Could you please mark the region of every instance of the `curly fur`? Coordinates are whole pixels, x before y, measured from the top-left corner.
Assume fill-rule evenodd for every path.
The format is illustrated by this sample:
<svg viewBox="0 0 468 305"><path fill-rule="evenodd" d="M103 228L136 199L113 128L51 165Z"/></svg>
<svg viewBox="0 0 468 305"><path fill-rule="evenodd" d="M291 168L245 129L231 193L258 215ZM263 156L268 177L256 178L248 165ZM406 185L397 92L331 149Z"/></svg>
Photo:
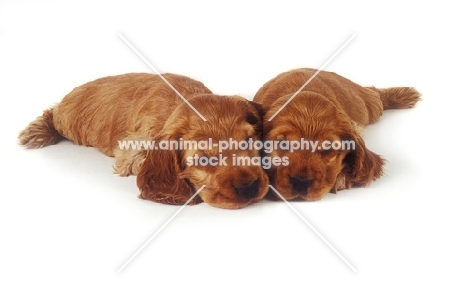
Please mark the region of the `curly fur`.
<svg viewBox="0 0 468 305"><path fill-rule="evenodd" d="M19 144L29 148L38 148L54 144L64 138L68 139L77 144L95 147L108 156L115 157L114 172L122 176L136 175L141 198L172 204L184 204L203 185L207 186L189 203L193 204L204 201L214 206L225 208L241 208L261 199L268 190L268 178L260 166L234 167L232 163L220 167L208 166L202 167L186 166L185 159L196 153L203 157L205 151L122 150L118 145L118 140L149 140L158 141L164 139L206 139L211 138L216 141L232 138L240 141L248 137L259 139L261 134L261 113L258 106L239 96L220 96L214 94L200 82L184 76L173 74L163 74L164 78L208 120L204 122L187 104L184 100L157 75L142 73L131 73L122 75L106 77L87 83L74 89L55 107L45 110L43 114L27 126L19 135ZM259 151L250 151L250 156L259 156ZM239 153L236 151L227 151L226 154Z"/></svg>
<svg viewBox="0 0 468 305"><path fill-rule="evenodd" d="M301 198L307 200L319 200L327 193L347 188L367 186L383 174L384 159L367 148L360 134L362 127L377 122L385 109L407 108L413 107L420 98L420 94L414 88L402 87L383 89L364 87L334 73L322 71L271 120L274 115L318 70L303 68L279 74L261 87L254 97L254 102L261 104L265 111L264 122L264 140L296 140L301 139L316 140L322 143L326 140L333 141L353 140L356 149L350 150L318 151L313 153L304 150L291 152L285 151L274 151L275 155L288 158L289 165L272 167L268 172L270 183L287 199ZM269 198L276 197L271 192Z"/></svg>

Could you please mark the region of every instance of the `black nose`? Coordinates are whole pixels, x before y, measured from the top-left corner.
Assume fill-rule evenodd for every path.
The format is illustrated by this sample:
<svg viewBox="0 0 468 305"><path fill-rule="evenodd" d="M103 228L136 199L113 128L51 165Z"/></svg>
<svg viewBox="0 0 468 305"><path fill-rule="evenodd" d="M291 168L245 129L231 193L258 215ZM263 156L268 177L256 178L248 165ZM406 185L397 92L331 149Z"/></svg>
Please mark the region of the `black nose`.
<svg viewBox="0 0 468 305"><path fill-rule="evenodd" d="M257 196L259 191L259 182L260 181L256 180L235 188L236 193L242 198L245 199L251 199Z"/></svg>
<svg viewBox="0 0 468 305"><path fill-rule="evenodd" d="M311 186L313 181L312 180L302 176L294 176L290 177L290 182L293 190L300 194L305 194L307 193L307 189Z"/></svg>

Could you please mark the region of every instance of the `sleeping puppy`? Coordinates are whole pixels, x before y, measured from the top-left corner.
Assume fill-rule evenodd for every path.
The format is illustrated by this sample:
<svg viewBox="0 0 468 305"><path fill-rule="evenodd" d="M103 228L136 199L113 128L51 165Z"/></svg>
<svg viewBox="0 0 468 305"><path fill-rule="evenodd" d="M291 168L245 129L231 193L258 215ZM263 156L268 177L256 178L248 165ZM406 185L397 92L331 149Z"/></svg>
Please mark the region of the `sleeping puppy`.
<svg viewBox="0 0 468 305"><path fill-rule="evenodd" d="M115 172L123 176L136 175L141 198L169 204L184 204L201 188L200 194L191 199L190 205L204 201L216 207L235 209L244 207L261 199L268 191L268 177L260 166L234 166L231 158L233 154L257 158L261 152L253 150L226 149L220 154L216 143L221 140L233 139L239 141L250 138L261 140L262 120L260 107L239 96L220 96L214 94L200 82L184 76L172 74L162 74L172 88L158 74L132 73L102 78L77 87L56 106L47 110L19 134L19 144L29 148L38 148L56 143L65 137L77 144L95 147L108 156L115 157ZM192 162L204 158L210 162ZM206 147L207 140L214 144ZM188 146L182 141L190 141ZM173 146L167 147L168 142Z"/></svg>
<svg viewBox="0 0 468 305"><path fill-rule="evenodd" d="M263 131L265 144L269 142L279 144L274 151L268 151L269 155L278 157L289 162L271 168L268 172L270 182L285 199L303 199L309 201L320 200L326 193L349 188L366 186L382 175L384 160L378 155L367 149L359 131L365 126L377 121L385 109L412 108L420 98L420 94L413 88L405 87L382 89L371 87L362 87L334 73L321 71L299 93L298 91L318 70L303 68L283 73L269 81L255 94L254 101L262 105L265 110ZM274 193L270 192L268 197L275 197Z"/></svg>

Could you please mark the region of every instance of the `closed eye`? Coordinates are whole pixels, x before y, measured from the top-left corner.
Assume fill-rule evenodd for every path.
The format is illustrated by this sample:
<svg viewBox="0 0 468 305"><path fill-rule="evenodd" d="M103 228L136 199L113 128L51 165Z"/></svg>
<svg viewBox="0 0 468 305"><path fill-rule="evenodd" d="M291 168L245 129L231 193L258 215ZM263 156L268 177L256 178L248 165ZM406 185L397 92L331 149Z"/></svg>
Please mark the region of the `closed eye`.
<svg viewBox="0 0 468 305"><path fill-rule="evenodd" d="M217 155L217 152L213 150L204 150L200 152L199 153L200 158L201 156L205 156L209 158L213 156Z"/></svg>
<svg viewBox="0 0 468 305"><path fill-rule="evenodd" d="M330 155L335 152L335 150L331 148L327 149L324 149L320 150L320 154L324 156Z"/></svg>

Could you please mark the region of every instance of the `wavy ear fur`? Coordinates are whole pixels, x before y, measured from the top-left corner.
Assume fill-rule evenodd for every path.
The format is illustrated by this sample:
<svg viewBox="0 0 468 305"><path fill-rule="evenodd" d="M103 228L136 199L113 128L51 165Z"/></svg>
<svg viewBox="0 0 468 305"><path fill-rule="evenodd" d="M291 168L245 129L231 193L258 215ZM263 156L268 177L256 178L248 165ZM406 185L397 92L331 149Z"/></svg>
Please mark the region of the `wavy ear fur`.
<svg viewBox="0 0 468 305"><path fill-rule="evenodd" d="M361 187L369 185L374 180L378 179L383 173L383 166L386 161L378 155L366 148L364 141L359 135L348 137L353 140L355 144L355 149L349 152L343 160L344 167L342 172L345 176L346 182L345 180L346 187Z"/></svg>
<svg viewBox="0 0 468 305"><path fill-rule="evenodd" d="M262 136L263 130L263 118L265 113L261 105L255 102L249 101L249 105L250 105L252 109L252 113L250 111L246 113L246 121L254 126L255 130L256 133L260 136Z"/></svg>
<svg viewBox="0 0 468 305"><path fill-rule="evenodd" d="M249 103L255 110L260 118L262 121L265 114L265 112L261 104L257 103L258 102L249 101Z"/></svg>
<svg viewBox="0 0 468 305"><path fill-rule="evenodd" d="M137 185L141 191L140 198L163 203L179 205L183 204L189 200L194 193L193 189L188 180L180 177L182 169L180 151L174 150L149 150L140 170L137 176ZM200 196L196 196L188 204L196 204L201 202ZM157 142L162 139L156 139Z"/></svg>

